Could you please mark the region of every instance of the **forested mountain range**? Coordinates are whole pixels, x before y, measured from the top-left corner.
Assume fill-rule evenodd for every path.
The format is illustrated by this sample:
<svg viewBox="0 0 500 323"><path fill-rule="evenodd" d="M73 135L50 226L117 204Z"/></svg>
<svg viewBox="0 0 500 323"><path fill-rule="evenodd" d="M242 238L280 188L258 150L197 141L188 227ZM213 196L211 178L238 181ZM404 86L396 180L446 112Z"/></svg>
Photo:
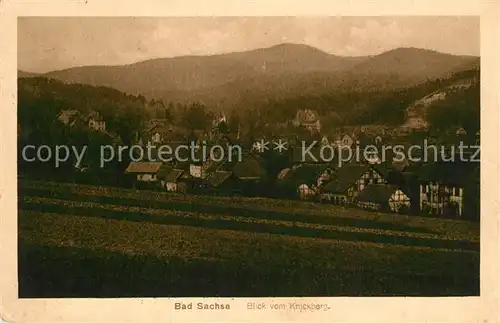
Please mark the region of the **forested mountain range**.
<svg viewBox="0 0 500 323"><path fill-rule="evenodd" d="M346 57L331 55L313 47L295 44L282 44L276 46L248 51L207 56L189 56L153 59L122 66L89 66L77 67L36 75L55 79L68 83L77 83L112 87L127 93L167 101L185 103L199 102L212 109L247 109L273 101L280 101L302 97L320 97L330 95L334 92L350 93L355 92L383 92L406 88L441 78L447 78L455 73L479 68L479 57L450 55L429 50L414 48L398 48L374 56ZM19 76L32 76L34 74L20 71Z"/></svg>

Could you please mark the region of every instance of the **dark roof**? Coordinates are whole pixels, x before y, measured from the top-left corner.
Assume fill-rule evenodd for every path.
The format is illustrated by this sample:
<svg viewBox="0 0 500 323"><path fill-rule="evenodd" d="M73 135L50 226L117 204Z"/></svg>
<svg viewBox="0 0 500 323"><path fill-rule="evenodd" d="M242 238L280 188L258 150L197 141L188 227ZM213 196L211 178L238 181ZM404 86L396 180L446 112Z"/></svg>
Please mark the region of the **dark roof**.
<svg viewBox="0 0 500 323"><path fill-rule="evenodd" d="M236 162L231 169L235 176L241 179L259 179L266 178L267 174L266 170L263 165L261 157L257 157L249 154L242 156L241 162Z"/></svg>
<svg viewBox="0 0 500 323"><path fill-rule="evenodd" d="M410 162L409 161L409 165L404 169L404 172L418 173L419 169L421 168L423 164L422 163Z"/></svg>
<svg viewBox="0 0 500 323"><path fill-rule="evenodd" d="M154 173L156 174L160 169L163 163L161 162L131 162L125 171L125 173Z"/></svg>
<svg viewBox="0 0 500 323"><path fill-rule="evenodd" d="M281 179L286 179L292 171L291 168L283 168L285 169L281 169L278 175L278 179L283 180Z"/></svg>
<svg viewBox="0 0 500 323"><path fill-rule="evenodd" d="M392 168L396 169L400 171L404 171L410 164L408 160L406 159L402 159L404 160L393 160L391 164Z"/></svg>
<svg viewBox="0 0 500 323"><path fill-rule="evenodd" d="M336 175L334 179L325 186L323 190L327 192L338 193L343 193L356 181L371 168L369 165L359 164L348 164L343 166L338 170Z"/></svg>
<svg viewBox="0 0 500 323"><path fill-rule="evenodd" d="M173 167L170 165L164 163L160 168L157 173L157 176L161 178L165 177L166 176L172 171Z"/></svg>
<svg viewBox="0 0 500 323"><path fill-rule="evenodd" d="M217 171L218 170L228 161L224 160L220 161L208 160L210 161L206 161L203 165L203 171L208 173Z"/></svg>
<svg viewBox="0 0 500 323"><path fill-rule="evenodd" d="M384 163L378 164L373 165L373 168L382 175L383 178L385 179L394 168L389 163L385 162Z"/></svg>
<svg viewBox="0 0 500 323"><path fill-rule="evenodd" d="M356 200L362 202L366 202L381 203L388 202L393 193L398 189L393 186L381 184L370 184L363 190L357 195Z"/></svg>
<svg viewBox="0 0 500 323"><path fill-rule="evenodd" d="M422 165L418 171L418 177L420 182L437 182L445 184L454 185L461 185L465 184L466 180L470 178L471 174L473 174L477 166L477 163L468 162L458 162L452 163L439 162L435 163L429 163Z"/></svg>
<svg viewBox="0 0 500 323"><path fill-rule="evenodd" d="M212 173L211 173L208 179L210 185L216 187L220 185L229 178L231 177L232 173L233 172L225 171L217 171Z"/></svg>
<svg viewBox="0 0 500 323"><path fill-rule="evenodd" d="M165 180L167 182L176 182L179 178L184 172L183 170L179 169L173 169L166 175Z"/></svg>
<svg viewBox="0 0 500 323"><path fill-rule="evenodd" d="M290 183L293 183L293 185L306 184L310 185L317 182L318 176L325 172L328 168L333 168L328 165L323 165L305 164L289 171L283 179L284 180Z"/></svg>
<svg viewBox="0 0 500 323"><path fill-rule="evenodd" d="M405 183L409 183L417 178L417 175L415 173L409 172L401 172L403 178L405 182Z"/></svg>
<svg viewBox="0 0 500 323"><path fill-rule="evenodd" d="M189 171L191 163L188 161L184 162L183 160L183 162L179 162L175 163L175 168L177 169L186 170L184 171Z"/></svg>

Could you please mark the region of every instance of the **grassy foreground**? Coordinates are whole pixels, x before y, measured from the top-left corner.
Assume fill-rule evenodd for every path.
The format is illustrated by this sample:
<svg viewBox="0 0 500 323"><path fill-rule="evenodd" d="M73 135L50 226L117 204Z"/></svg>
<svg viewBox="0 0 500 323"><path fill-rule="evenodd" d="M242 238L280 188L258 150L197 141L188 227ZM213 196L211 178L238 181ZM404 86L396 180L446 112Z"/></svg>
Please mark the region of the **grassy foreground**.
<svg viewBox="0 0 500 323"><path fill-rule="evenodd" d="M373 213L327 205L266 199L187 196L88 186L22 181L19 186L19 280L20 297L65 297L202 296L347 296L388 295L479 295L479 227L477 223Z"/></svg>

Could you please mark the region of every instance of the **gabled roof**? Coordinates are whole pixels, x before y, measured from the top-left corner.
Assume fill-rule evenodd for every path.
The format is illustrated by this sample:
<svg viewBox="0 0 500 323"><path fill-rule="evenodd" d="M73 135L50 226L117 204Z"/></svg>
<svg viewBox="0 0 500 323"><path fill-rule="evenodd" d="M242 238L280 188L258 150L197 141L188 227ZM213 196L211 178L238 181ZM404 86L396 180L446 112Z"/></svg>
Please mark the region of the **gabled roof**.
<svg viewBox="0 0 500 323"><path fill-rule="evenodd" d="M261 179L266 177L267 175L266 169L264 167L261 158L249 154L242 156L241 162L236 162L231 169L235 176L241 179Z"/></svg>
<svg viewBox="0 0 500 323"><path fill-rule="evenodd" d="M164 118L153 118L149 120L148 124L151 125L165 125L169 123L168 119Z"/></svg>
<svg viewBox="0 0 500 323"><path fill-rule="evenodd" d="M212 173L211 173L208 179L210 185L215 187L219 186L232 176L232 172L228 171L217 171Z"/></svg>
<svg viewBox="0 0 500 323"><path fill-rule="evenodd" d="M162 162L131 162L125 171L125 173L154 173L156 174L160 169L163 164Z"/></svg>
<svg viewBox="0 0 500 323"><path fill-rule="evenodd" d="M325 172L326 170L330 168L328 165L300 165L300 166L292 170L287 173L283 180L293 183L294 185L305 184L310 185L316 183L319 176Z"/></svg>
<svg viewBox="0 0 500 323"><path fill-rule="evenodd" d="M400 160L393 160L391 164L392 168L396 169L400 171L404 171L410 164L410 163L407 158Z"/></svg>
<svg viewBox="0 0 500 323"><path fill-rule="evenodd" d="M175 167L176 169L180 169L185 171L189 171L191 163L188 161L184 162L183 160L183 162L179 162L175 163Z"/></svg>
<svg viewBox="0 0 500 323"><path fill-rule="evenodd" d="M144 130L145 133L149 133L150 134L154 132L158 132L161 133L162 131L162 125L156 124L148 124Z"/></svg>
<svg viewBox="0 0 500 323"><path fill-rule="evenodd" d="M59 117L66 116L75 116L80 115L80 112L77 110L71 109L69 110L61 110L57 116Z"/></svg>
<svg viewBox="0 0 500 323"><path fill-rule="evenodd" d="M389 185L379 184L370 184L356 196L356 200L362 202L366 202L381 203L388 202L391 196L396 192L397 188L393 186Z"/></svg>
<svg viewBox="0 0 500 323"><path fill-rule="evenodd" d="M457 162L453 163L440 162L430 163L422 165L418 171L419 182L437 182L450 185L462 186L475 170L477 166L477 163L469 162Z"/></svg>
<svg viewBox="0 0 500 323"><path fill-rule="evenodd" d="M370 165L358 164L348 164L343 166L338 170L336 175L334 179L325 186L323 190L327 192L336 193L343 193L352 185L359 179L370 169Z"/></svg>
<svg viewBox="0 0 500 323"><path fill-rule="evenodd" d="M385 162L384 163L373 165L373 168L380 174L381 174L383 178L386 178L393 169L394 171L394 169L389 163Z"/></svg>
<svg viewBox="0 0 500 323"><path fill-rule="evenodd" d="M165 180L167 182L175 182L183 175L184 171L180 169L173 169L166 175Z"/></svg>
<svg viewBox="0 0 500 323"><path fill-rule="evenodd" d="M104 121L104 119L100 113L96 111L91 111L90 114L89 112L85 118L87 120L91 119L91 118L95 120L96 121Z"/></svg>
<svg viewBox="0 0 500 323"><path fill-rule="evenodd" d="M164 163L160 168L157 173L157 176L161 178L163 178L167 176L173 169L174 168L170 165Z"/></svg>
<svg viewBox="0 0 500 323"><path fill-rule="evenodd" d="M202 167L203 171L208 173L217 171L218 170L227 162L224 158L224 160L220 161L209 160L204 163L203 163Z"/></svg>
<svg viewBox="0 0 500 323"><path fill-rule="evenodd" d="M61 110L57 116L58 120L59 120L67 125L72 126L74 126L78 121L82 122L81 117L82 119L82 117L81 113L77 110L72 109L70 110Z"/></svg>
<svg viewBox="0 0 500 323"><path fill-rule="evenodd" d="M278 179L283 179L287 178L292 171L290 168L285 168L280 171L278 175Z"/></svg>

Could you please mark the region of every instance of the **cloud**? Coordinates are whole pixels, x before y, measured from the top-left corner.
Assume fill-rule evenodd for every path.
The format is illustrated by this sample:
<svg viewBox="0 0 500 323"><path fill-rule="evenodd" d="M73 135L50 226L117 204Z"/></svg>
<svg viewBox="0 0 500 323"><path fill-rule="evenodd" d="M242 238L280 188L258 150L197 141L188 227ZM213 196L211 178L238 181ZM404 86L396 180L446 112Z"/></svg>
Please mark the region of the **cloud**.
<svg viewBox="0 0 500 323"><path fill-rule="evenodd" d="M407 44L408 40L411 36L412 31L407 29L402 29L396 21L385 22L372 19L367 19L362 27L354 26L350 28L349 39L349 44L350 52L358 51L363 53L376 54L382 51L404 46Z"/></svg>
<svg viewBox="0 0 500 323"><path fill-rule="evenodd" d="M445 52L479 55L479 19L475 17L202 17L135 18L125 17L25 17L18 20L18 61L20 69L39 72L82 65L114 65L127 64L151 58L211 54L248 50L270 46L285 42L308 44L335 55L372 55L398 47L407 46L427 48Z"/></svg>

